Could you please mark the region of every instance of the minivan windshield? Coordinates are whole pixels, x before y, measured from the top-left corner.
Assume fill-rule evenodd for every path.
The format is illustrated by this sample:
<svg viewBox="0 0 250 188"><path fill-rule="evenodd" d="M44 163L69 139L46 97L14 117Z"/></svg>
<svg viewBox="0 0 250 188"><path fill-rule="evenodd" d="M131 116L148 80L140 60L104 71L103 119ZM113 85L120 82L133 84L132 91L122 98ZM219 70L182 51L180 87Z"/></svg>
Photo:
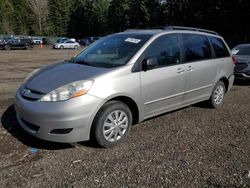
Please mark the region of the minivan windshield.
<svg viewBox="0 0 250 188"><path fill-rule="evenodd" d="M125 65L135 54L150 38L153 35L145 34L116 34L101 39L97 41L92 45L83 51L73 59L74 62L79 64L83 64L91 66L109 68Z"/></svg>
<svg viewBox="0 0 250 188"><path fill-rule="evenodd" d="M232 52L233 55L237 55L250 56L250 45L245 45L247 46L239 46L233 49Z"/></svg>

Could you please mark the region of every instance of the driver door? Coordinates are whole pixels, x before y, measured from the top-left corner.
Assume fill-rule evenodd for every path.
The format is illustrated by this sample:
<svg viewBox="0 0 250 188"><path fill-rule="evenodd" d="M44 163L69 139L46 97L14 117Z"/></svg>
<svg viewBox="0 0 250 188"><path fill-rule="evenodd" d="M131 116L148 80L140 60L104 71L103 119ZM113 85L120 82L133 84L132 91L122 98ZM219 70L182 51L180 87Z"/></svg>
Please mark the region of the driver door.
<svg viewBox="0 0 250 188"><path fill-rule="evenodd" d="M177 34L170 34L159 37L148 47L143 55L144 61L149 60L155 63L149 67L147 71L141 71L141 93L142 99L144 106L144 117L148 118L179 107L183 104L184 97L185 81L185 65L181 64L180 53L180 48L179 39Z"/></svg>

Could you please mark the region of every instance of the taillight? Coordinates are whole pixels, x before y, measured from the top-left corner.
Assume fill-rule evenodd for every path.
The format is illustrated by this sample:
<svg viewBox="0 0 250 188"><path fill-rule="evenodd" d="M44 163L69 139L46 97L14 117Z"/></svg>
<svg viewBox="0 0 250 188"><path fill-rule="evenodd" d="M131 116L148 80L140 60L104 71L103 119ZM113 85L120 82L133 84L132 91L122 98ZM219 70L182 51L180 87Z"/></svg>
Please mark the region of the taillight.
<svg viewBox="0 0 250 188"><path fill-rule="evenodd" d="M232 60L233 64L236 64L237 62L235 58L236 57L232 57Z"/></svg>

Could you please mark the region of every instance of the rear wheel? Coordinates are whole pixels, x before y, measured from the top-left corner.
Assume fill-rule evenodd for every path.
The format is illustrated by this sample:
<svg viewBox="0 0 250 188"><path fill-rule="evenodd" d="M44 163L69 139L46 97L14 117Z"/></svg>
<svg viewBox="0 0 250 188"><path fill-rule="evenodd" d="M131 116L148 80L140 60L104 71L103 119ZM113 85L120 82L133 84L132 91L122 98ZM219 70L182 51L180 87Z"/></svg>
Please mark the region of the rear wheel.
<svg viewBox="0 0 250 188"><path fill-rule="evenodd" d="M226 91L225 84L221 81L219 81L215 86L213 90L212 94L209 100L210 105L214 108L218 108L222 106L224 99L224 98Z"/></svg>
<svg viewBox="0 0 250 188"><path fill-rule="evenodd" d="M130 130L132 123L132 115L130 110L128 106L125 104L121 102L117 101L110 101L103 106L97 114L93 123L92 132L92 137L96 142L99 146L107 148L112 147L116 145L121 143L127 136Z"/></svg>
<svg viewBox="0 0 250 188"><path fill-rule="evenodd" d="M30 45L26 45L25 48L27 50L31 50L32 48Z"/></svg>
<svg viewBox="0 0 250 188"><path fill-rule="evenodd" d="M75 44L74 49L78 49L78 46L76 45Z"/></svg>

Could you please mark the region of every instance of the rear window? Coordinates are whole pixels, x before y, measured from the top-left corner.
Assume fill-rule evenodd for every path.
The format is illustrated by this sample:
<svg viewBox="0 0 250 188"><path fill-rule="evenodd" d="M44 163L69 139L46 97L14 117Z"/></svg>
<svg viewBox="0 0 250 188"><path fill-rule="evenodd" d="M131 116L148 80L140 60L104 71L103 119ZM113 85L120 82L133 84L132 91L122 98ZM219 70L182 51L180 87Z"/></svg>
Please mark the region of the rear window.
<svg viewBox="0 0 250 188"><path fill-rule="evenodd" d="M183 45L184 47L185 62L188 62L202 60L210 59L212 58L212 54L209 41L208 41L207 37L202 35L186 34L182 34Z"/></svg>
<svg viewBox="0 0 250 188"><path fill-rule="evenodd" d="M230 55L230 54L225 44L222 39L214 37L209 37L210 39L210 41L214 49L216 57L218 58L229 57Z"/></svg>

